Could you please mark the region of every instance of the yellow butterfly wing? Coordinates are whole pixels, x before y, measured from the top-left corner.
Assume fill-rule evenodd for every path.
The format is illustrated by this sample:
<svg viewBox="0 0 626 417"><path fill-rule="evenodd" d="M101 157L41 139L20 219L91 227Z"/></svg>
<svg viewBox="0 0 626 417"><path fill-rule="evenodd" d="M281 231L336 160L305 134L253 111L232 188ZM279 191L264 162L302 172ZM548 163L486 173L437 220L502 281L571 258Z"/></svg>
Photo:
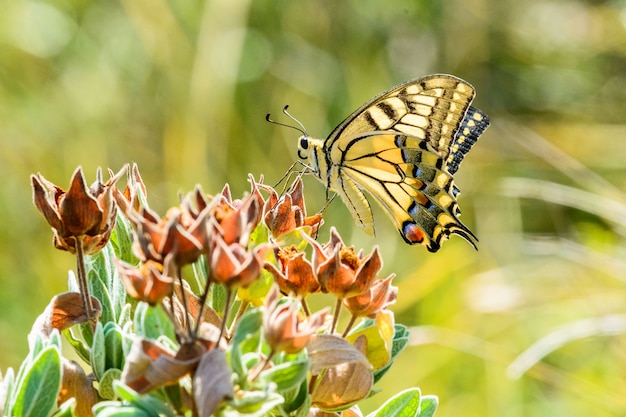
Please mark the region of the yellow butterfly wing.
<svg viewBox="0 0 626 417"><path fill-rule="evenodd" d="M342 122L325 141L304 137L300 141L300 148L307 151L314 172L329 189L338 193L359 225L368 233L373 233L373 220L369 204L361 189L366 189L386 211L407 243L422 243L433 253L450 234L458 234L475 246L476 237L459 220L460 211L456 199L459 192L452 178L464 156L489 124L487 116L479 110L470 106L474 96L474 88L461 79L448 75L432 75L399 85L369 101Z"/></svg>

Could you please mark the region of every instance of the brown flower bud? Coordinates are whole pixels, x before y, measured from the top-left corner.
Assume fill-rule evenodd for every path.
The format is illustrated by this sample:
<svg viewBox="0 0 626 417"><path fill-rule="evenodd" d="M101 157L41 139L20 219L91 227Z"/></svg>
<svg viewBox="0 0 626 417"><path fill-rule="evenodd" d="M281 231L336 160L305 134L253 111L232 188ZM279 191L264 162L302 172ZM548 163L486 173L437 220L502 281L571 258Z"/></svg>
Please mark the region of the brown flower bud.
<svg viewBox="0 0 626 417"><path fill-rule="evenodd" d="M313 247L315 252L313 264L316 270L317 276L323 292L329 292L340 298L356 296L366 291L370 286L382 266L382 261L376 246L370 255L364 257L361 250L357 255L353 247L345 246L334 226L331 230L331 240L323 246L312 239L308 238Z"/></svg>
<svg viewBox="0 0 626 417"><path fill-rule="evenodd" d="M127 185L123 192L116 188L113 193L117 204L123 214L127 214L132 207L134 210L138 211L141 204L146 204L147 190L142 178L139 172L138 167L134 162L131 167L127 167Z"/></svg>
<svg viewBox="0 0 626 417"><path fill-rule="evenodd" d="M259 223L261 218L264 201L252 177L250 177L252 188L251 192L248 196L241 200L232 200L228 183L224 188L221 194L215 197L210 207L211 215L219 226L216 231L220 233L226 244L238 243L244 246L247 246L250 235Z"/></svg>
<svg viewBox="0 0 626 417"><path fill-rule="evenodd" d="M274 286L266 298L267 306L263 320L263 327L265 338L273 352L285 352L290 354L299 352L306 346L310 338L324 323L328 310L326 309L317 312L307 319L299 310L299 306L297 302L292 300L279 304L280 297L279 292Z"/></svg>
<svg viewBox="0 0 626 417"><path fill-rule="evenodd" d="M109 170L110 178L106 183L102 182L102 170L98 169L96 182L88 188L81 167L74 171L69 189L66 191L45 179L41 174L31 176L34 203L53 229L54 237L54 245L59 249L75 253L77 239L81 240L85 254L94 254L104 247L108 241L116 220L116 206L112 196L115 182L121 177L123 170L115 175Z"/></svg>
<svg viewBox="0 0 626 417"><path fill-rule="evenodd" d="M139 301L143 301L153 306L157 305L166 297L172 294L174 286L174 277L175 271L172 270L172 255L167 256L164 265L152 260L148 260L140 265L139 267L135 267L122 261L116 260L116 265L123 283L129 296Z"/></svg>
<svg viewBox="0 0 626 417"><path fill-rule="evenodd" d="M300 227L307 226L311 228L310 234L315 236L319 227L323 223L322 215L318 213L307 218L303 193L303 183L299 176L298 179L293 183L288 192L279 198L275 190L268 186L263 186L270 194L264 208L264 220L270 231L275 238L294 230Z"/></svg>
<svg viewBox="0 0 626 417"><path fill-rule="evenodd" d="M395 273L386 278L376 281L363 293L353 297L345 298L343 301L344 306L355 316L360 317L367 317L374 318L379 311L387 308L396 301L398 288L391 285L391 280L395 277Z"/></svg>
<svg viewBox="0 0 626 417"><path fill-rule="evenodd" d="M235 243L227 244L222 235L218 233L214 233L211 237L211 250L208 255L208 261L210 268L210 279L214 282L223 284L229 288L240 286L246 287L259 277L263 263L262 257L265 247L259 246L250 250L247 249L239 243Z"/></svg>
<svg viewBox="0 0 626 417"><path fill-rule="evenodd" d="M189 211L188 207L182 205L169 209L163 219L146 207L141 207L139 211L132 210L128 212L128 217L135 227L137 234L133 248L137 257L143 261L152 260L163 264L167 254L174 254L174 261L177 265L181 266L195 262L205 250L208 243L206 219L208 215L208 209L203 210L198 215Z"/></svg>
<svg viewBox="0 0 626 417"><path fill-rule="evenodd" d="M275 255L279 262L280 270L275 266L267 261L264 268L271 273L283 294L294 294L297 296L305 297L320 290L320 286L314 272L312 264L304 258L304 253L297 250L295 246L289 246L281 249L275 249Z"/></svg>

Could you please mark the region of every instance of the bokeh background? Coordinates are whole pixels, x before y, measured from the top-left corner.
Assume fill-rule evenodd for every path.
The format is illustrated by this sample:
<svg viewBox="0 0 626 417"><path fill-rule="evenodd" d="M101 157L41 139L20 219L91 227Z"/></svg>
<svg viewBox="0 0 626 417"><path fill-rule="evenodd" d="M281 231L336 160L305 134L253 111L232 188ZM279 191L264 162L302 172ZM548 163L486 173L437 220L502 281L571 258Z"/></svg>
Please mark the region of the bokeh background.
<svg viewBox="0 0 626 417"><path fill-rule="evenodd" d="M455 237L436 254L405 245L383 213L376 210L377 238L369 238L356 229L345 207L337 201L330 206L322 239L335 224L346 240L368 252L378 243L385 261L384 273L396 272L400 292L396 307L397 321L412 326L412 343L379 386L383 391L364 404L368 412L394 393L413 386L440 397L438 416L626 416L626 195L626 3L622 0L454 0L444 1L406 0L212 0L0 0L0 238L0 368L17 367L26 353L29 327L55 293L64 291L73 257L52 248L50 229L32 204L28 175L37 172L65 188L78 164L93 181L97 167L118 169L131 160L137 163L147 184L151 206L161 213L197 183L214 195L228 181L236 197L249 189L248 172L273 185L297 157L297 132L266 123L266 112L281 120L280 110L286 103L311 134L323 137L341 120L370 97L405 80L431 73L452 73L469 81L478 89L475 105L491 116L492 124L456 174L463 220L481 239L478 252ZM312 178L304 180L308 207L314 211L324 205L324 188Z"/></svg>

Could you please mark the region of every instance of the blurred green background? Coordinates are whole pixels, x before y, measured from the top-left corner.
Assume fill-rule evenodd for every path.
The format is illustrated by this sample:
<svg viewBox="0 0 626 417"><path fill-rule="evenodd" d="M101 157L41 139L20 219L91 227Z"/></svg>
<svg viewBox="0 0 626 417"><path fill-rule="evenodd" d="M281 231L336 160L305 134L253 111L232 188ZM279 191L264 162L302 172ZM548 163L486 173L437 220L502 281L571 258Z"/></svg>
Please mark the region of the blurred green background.
<svg viewBox="0 0 626 417"><path fill-rule="evenodd" d="M395 272L400 289L396 321L412 326L412 344L381 383L382 392L364 404L367 412L400 389L416 386L441 398L437 416L626 416L626 207L626 1L409 0L395 1L353 0L254 1L112 0L2 0L0 20L0 327L0 369L18 366L26 352L29 327L55 293L64 291L73 257L52 248L50 229L31 203L29 174L37 172L65 188L75 167L82 164L89 182L94 180L97 166L117 170L126 162L137 162L148 187L151 206L161 213L198 182L207 193L217 193L227 181L237 197L249 189L248 172L273 185L297 157L297 132L264 122L266 112L280 120L285 103L312 135L323 136L364 101L398 83L430 73L452 73L469 81L478 89L475 105L491 116L492 124L456 174L463 219L481 240L477 252L459 238L453 238L436 254L405 245L383 213L376 210L377 238L369 238L356 229L345 207L337 202L330 206L321 238L327 239L329 225L336 225L346 240L369 252L378 243L385 261L384 274ZM324 187L309 177L305 181L308 207L313 211L324 205Z"/></svg>

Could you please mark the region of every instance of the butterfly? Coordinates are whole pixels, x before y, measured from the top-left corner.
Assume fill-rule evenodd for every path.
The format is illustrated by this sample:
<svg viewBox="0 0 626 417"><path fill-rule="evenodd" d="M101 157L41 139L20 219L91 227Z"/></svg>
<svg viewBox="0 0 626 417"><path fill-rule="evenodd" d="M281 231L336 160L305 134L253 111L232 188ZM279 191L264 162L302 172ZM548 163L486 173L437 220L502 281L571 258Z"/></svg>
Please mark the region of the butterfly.
<svg viewBox="0 0 626 417"><path fill-rule="evenodd" d="M423 244L430 252L436 252L450 235L458 234L476 248L477 238L459 219L460 211L457 201L459 190L454 183L453 177L465 156L490 123L486 114L471 105L475 92L474 88L464 80L451 75L437 74L411 80L382 93L361 106L336 127L325 140L311 137L305 133L298 139L299 157L310 162L303 164L327 187L327 193L334 192L340 196L358 225L368 234L374 235L373 215L370 204L363 191L367 191L389 216L405 241L410 244Z"/></svg>

